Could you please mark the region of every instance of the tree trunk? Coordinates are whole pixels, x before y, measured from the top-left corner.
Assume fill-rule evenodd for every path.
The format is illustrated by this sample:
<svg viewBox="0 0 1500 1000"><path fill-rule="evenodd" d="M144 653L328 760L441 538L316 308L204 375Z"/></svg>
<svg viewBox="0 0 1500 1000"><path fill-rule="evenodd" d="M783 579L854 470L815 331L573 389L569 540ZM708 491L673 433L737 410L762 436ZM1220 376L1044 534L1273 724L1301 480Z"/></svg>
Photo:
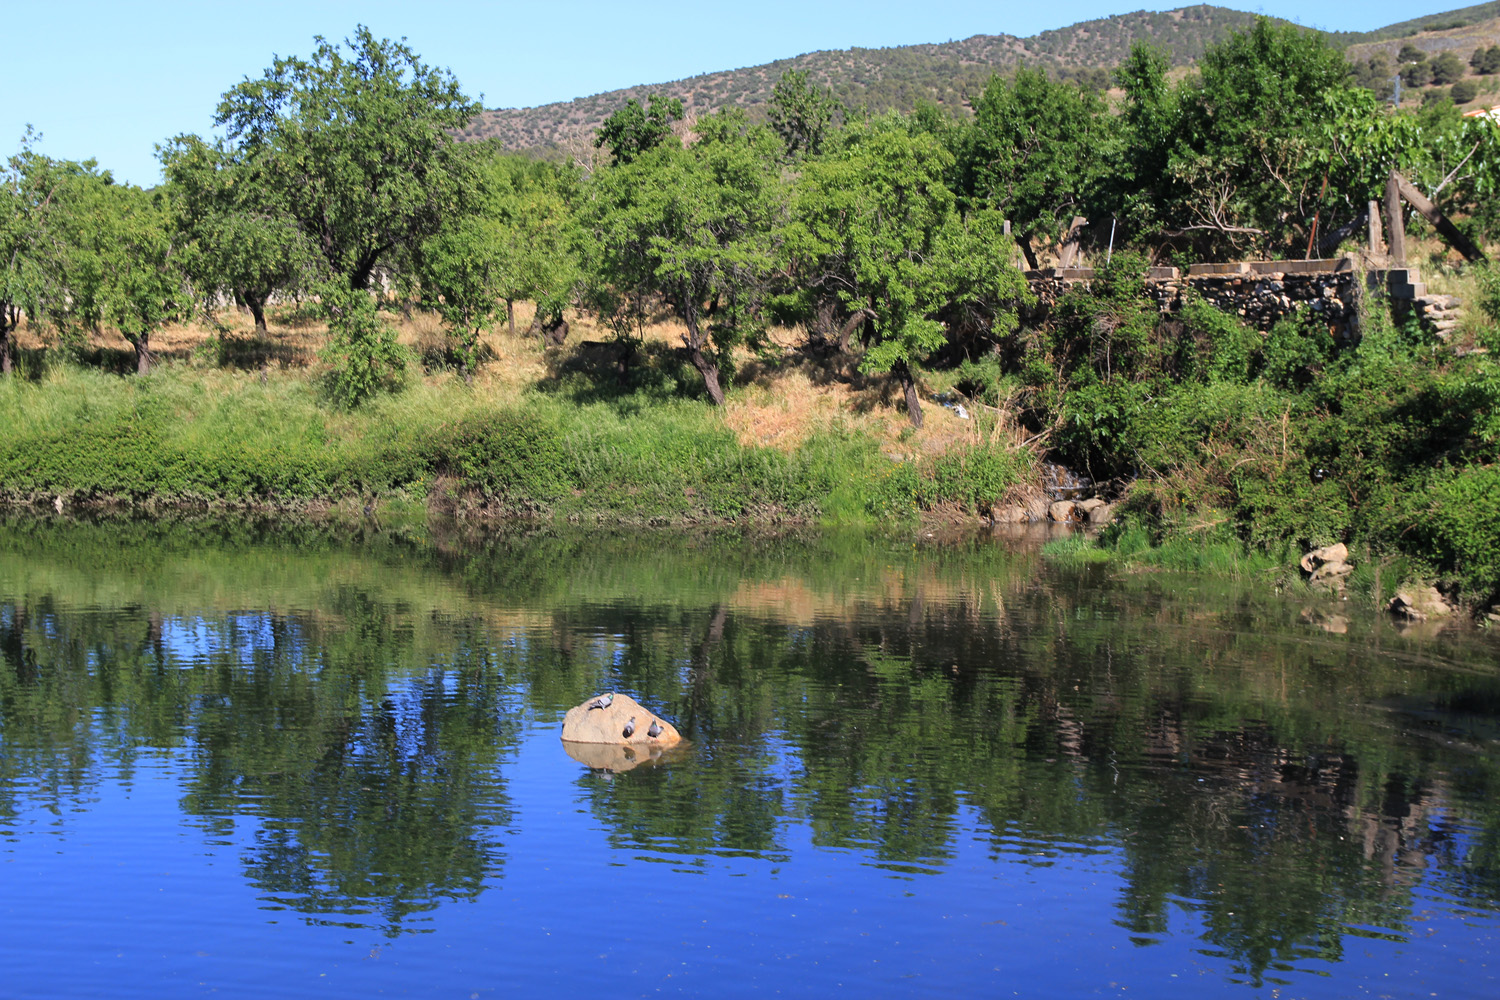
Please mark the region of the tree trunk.
<svg viewBox="0 0 1500 1000"><path fill-rule="evenodd" d="M716 406L723 406L726 400L719 381L719 370L717 365L713 363L704 355L700 349L694 348L690 350L690 358L694 366L703 376L705 383L705 388L712 403Z"/></svg>
<svg viewBox="0 0 1500 1000"><path fill-rule="evenodd" d="M145 331L134 338L130 338L135 350L138 375L146 375L150 370L154 360L149 347L150 331Z"/></svg>
<svg viewBox="0 0 1500 1000"><path fill-rule="evenodd" d="M923 425L923 416L919 398L914 378L908 365L905 361L899 361L892 369L892 374L898 378L902 387L909 418L915 428L921 429Z"/></svg>
<svg viewBox="0 0 1500 1000"><path fill-rule="evenodd" d="M821 296L817 300L809 339L810 345L819 348L826 348L836 336L835 311L836 300L831 297Z"/></svg>
<svg viewBox="0 0 1500 1000"><path fill-rule="evenodd" d="M851 316L838 331L838 342L840 354L848 354L851 337L866 321L873 318L873 313L866 309L861 309Z"/></svg>
<svg viewBox="0 0 1500 1000"><path fill-rule="evenodd" d="M512 338L515 336L515 325L514 302L512 299L506 299L506 313L509 333Z"/></svg>
<svg viewBox="0 0 1500 1000"><path fill-rule="evenodd" d="M690 361L704 378L706 391L714 406L724 406L725 396L719 381L719 368L702 350L706 340L694 311L683 317L688 327L688 334L683 336L683 341L689 352Z"/></svg>
<svg viewBox="0 0 1500 1000"><path fill-rule="evenodd" d="M1028 237L1018 234L1015 238L1024 255L1030 270L1040 270L1039 263Z"/></svg>
<svg viewBox="0 0 1500 1000"><path fill-rule="evenodd" d="M13 370L13 362L12 335L3 318L0 318L0 375L10 375Z"/></svg>
<svg viewBox="0 0 1500 1000"><path fill-rule="evenodd" d="M268 296L249 292L241 292L241 297L249 309L253 317L256 330L263 336L268 333L264 309Z"/></svg>

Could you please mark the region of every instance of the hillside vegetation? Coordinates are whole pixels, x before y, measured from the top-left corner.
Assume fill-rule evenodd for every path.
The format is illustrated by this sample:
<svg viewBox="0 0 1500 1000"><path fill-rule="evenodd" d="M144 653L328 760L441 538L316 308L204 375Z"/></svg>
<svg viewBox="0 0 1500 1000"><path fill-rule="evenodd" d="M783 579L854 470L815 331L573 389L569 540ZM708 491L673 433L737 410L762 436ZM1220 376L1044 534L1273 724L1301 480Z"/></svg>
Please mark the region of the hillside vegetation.
<svg viewBox="0 0 1500 1000"><path fill-rule="evenodd" d="M840 115L838 98L801 70L776 79L763 123L736 107L688 120L682 101L658 96L616 109L595 132L590 170L454 139L481 111L450 74L365 29L230 87L218 106L219 142L184 134L161 148L166 183L151 192L118 183L96 164L52 160L26 146L7 163L0 203L0 501L32 506L199 504L284 507L418 505L498 514L639 521L904 519L923 513L1011 520L1040 495L1044 462L1081 475L1122 520L1108 542L1131 554L1147 543L1256 553L1285 568L1290 552L1342 542L1402 579L1426 579L1477 605L1500 601L1500 273L1470 246L1462 260L1411 226L1430 281L1469 300L1462 326L1425 325L1364 281L1346 309L1326 294L1258 326L1193 294L1163 306L1146 283L1149 263L1298 258L1355 251L1366 237L1367 209L1397 169L1482 246L1500 238L1500 129L1441 100L1398 110L1352 80L1344 54L1318 33L1261 19L1203 50L1195 73L1176 73L1158 48L1133 46L1106 93L1030 66L988 80L964 119L922 103L910 113ZM1088 249L1099 268L1087 284L1049 288L1022 275L1078 216L1111 223ZM186 361L168 339L194 321L214 332ZM244 304L250 338L223 322L224 302Z"/></svg>
<svg viewBox="0 0 1500 1000"><path fill-rule="evenodd" d="M911 112L922 101L956 112L969 109L993 73L1008 73L1024 65L1101 88L1110 84L1109 71L1124 61L1134 44L1145 43L1161 49L1175 68L1196 63L1208 47L1251 25L1257 15L1206 3L1164 12L1139 11L1086 21L1023 38L1007 34L978 35L962 40L884 48L815 51L761 65L706 74L682 80L645 84L530 108L486 109L462 131L467 139L493 139L514 150L541 150L587 158L593 133L609 115L632 99L644 104L652 93L680 100L689 120L728 107L745 108L754 120L762 118L776 82L788 71L801 71L850 109ZM1492 2L1401 22L1369 32L1330 31L1323 34L1335 47L1347 47L1350 60L1366 61L1379 50L1393 59L1407 40L1433 55L1452 49L1467 60L1475 46L1500 44L1500 2Z"/></svg>
<svg viewBox="0 0 1500 1000"><path fill-rule="evenodd" d="M979 96L992 73L1010 71L1022 65L1045 68L1064 77L1079 76L1100 86L1108 83L1106 71L1121 62L1137 42L1150 43L1169 53L1172 65L1185 65L1198 59L1207 47L1252 24L1256 15L1218 6L1195 5L1168 12L1141 11L1093 20L1023 38L1010 35L978 35L959 41L875 49L857 48L809 53L758 66L701 75L683 80L636 86L534 108L485 110L464 131L465 138L497 139L510 149L533 149L557 146L572 152L582 149L605 118L631 99L645 103L650 93L681 100L689 118L704 115L728 106L763 112L777 80L789 70L802 71L848 107L909 112L923 101L954 109Z"/></svg>

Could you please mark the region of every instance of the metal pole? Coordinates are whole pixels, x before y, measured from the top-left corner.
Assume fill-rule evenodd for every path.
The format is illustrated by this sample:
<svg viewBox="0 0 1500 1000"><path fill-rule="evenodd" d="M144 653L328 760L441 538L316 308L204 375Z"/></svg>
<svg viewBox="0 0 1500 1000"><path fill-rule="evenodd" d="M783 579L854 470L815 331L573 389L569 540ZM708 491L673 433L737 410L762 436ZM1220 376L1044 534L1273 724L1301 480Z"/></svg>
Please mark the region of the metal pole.
<svg viewBox="0 0 1500 1000"><path fill-rule="evenodd" d="M1112 216L1111 232L1107 254L1107 266L1112 259L1112 251L1115 234L1117 219Z"/></svg>

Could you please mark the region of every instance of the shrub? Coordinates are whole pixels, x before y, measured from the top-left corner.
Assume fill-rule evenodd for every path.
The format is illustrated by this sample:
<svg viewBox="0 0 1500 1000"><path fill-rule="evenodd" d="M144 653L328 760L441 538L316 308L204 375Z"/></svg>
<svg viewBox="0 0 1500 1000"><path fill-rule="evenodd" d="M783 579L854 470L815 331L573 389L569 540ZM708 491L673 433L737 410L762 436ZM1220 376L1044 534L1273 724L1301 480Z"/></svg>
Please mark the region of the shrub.
<svg viewBox="0 0 1500 1000"><path fill-rule="evenodd" d="M339 405L351 408L357 406L381 391L398 391L406 385L409 353L397 342L395 332L378 315L372 298L366 292L345 290L325 292L325 303L330 315L329 326L330 342L321 355L330 368L324 380L326 394Z"/></svg>

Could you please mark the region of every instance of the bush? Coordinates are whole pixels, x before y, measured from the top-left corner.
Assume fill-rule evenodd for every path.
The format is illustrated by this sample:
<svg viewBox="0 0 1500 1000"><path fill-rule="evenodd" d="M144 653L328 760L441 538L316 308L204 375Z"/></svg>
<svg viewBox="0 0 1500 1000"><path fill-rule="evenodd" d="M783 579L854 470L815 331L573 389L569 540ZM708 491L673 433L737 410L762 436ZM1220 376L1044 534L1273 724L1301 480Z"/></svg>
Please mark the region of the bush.
<svg viewBox="0 0 1500 1000"><path fill-rule="evenodd" d="M330 317L329 324L330 342L322 353L323 360L331 367L324 379L325 391L332 400L342 406L354 408L381 391L398 391L405 387L410 354L397 342L394 330L377 315L374 301L367 292L343 290L326 292L324 301Z"/></svg>
<svg viewBox="0 0 1500 1000"><path fill-rule="evenodd" d="M1275 324L1263 344L1259 366L1259 374L1272 384L1285 389L1305 388L1310 385L1334 355L1336 346L1328 331L1319 324L1316 317L1305 313L1298 313L1283 318Z"/></svg>
<svg viewBox="0 0 1500 1000"><path fill-rule="evenodd" d="M1451 98L1455 104L1466 104L1477 99L1479 92L1478 82L1471 79L1464 79L1454 84L1450 93Z"/></svg>

